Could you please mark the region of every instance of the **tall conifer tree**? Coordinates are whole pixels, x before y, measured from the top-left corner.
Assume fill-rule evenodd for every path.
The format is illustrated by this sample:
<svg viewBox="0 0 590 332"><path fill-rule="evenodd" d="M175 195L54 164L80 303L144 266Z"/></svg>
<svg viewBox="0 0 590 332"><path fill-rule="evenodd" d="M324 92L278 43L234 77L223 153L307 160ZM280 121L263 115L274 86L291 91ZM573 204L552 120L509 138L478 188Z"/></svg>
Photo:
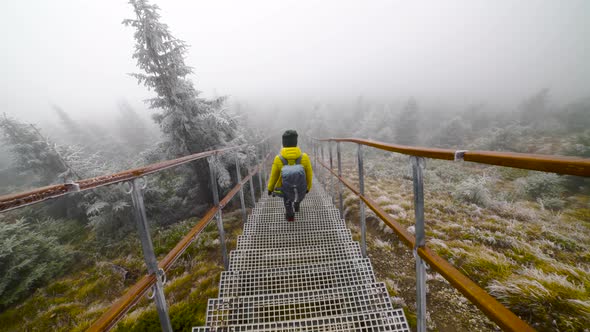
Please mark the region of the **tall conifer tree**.
<svg viewBox="0 0 590 332"><path fill-rule="evenodd" d="M222 108L225 98L207 99L200 96L201 92L196 90L192 82L187 76L193 72L191 67L185 65L185 55L188 47L185 42L174 37L170 32L167 25L160 22L159 8L145 0L130 0L137 19L127 19L122 23L136 29L135 35L136 43L133 58L137 59L137 66L144 72L132 74L139 82L155 92L157 96L149 100L150 108L162 110L152 117L159 125L165 137L163 147L170 157L177 157L222 147L241 139L238 134L236 121ZM202 189L207 186L208 172L206 162L202 161L191 169L196 170L188 184L192 189L195 180L200 184L199 196L209 196L209 192ZM222 163L216 163L220 177L227 178L228 172Z"/></svg>

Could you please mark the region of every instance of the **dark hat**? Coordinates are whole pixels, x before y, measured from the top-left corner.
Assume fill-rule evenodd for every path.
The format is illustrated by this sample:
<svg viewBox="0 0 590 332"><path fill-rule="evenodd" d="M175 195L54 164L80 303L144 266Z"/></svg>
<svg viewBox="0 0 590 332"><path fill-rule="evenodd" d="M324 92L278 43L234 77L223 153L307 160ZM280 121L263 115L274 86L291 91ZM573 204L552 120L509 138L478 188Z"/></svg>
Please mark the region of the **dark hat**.
<svg viewBox="0 0 590 332"><path fill-rule="evenodd" d="M283 133L282 138L282 143L283 147L296 147L297 145L297 139L298 135L296 131L294 130L288 130Z"/></svg>

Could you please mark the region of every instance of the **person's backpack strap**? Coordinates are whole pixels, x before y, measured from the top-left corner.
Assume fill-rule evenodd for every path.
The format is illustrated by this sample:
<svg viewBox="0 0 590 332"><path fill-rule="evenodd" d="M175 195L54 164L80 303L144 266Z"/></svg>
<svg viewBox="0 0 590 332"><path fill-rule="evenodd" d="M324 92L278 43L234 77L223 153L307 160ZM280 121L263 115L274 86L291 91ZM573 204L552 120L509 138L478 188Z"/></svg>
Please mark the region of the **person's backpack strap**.
<svg viewBox="0 0 590 332"><path fill-rule="evenodd" d="M299 158L296 159L296 164L301 164L302 156L301 154L299 157Z"/></svg>
<svg viewBox="0 0 590 332"><path fill-rule="evenodd" d="M288 165L288 161L281 155L280 154L278 155L283 164L284 165Z"/></svg>

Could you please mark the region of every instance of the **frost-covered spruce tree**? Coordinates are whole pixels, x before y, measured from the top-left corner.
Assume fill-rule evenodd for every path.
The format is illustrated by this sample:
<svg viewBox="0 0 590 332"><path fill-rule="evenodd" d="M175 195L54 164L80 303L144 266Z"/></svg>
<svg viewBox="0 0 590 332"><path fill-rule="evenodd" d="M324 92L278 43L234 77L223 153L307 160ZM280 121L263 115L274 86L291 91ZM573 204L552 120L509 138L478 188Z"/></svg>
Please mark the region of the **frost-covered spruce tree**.
<svg viewBox="0 0 590 332"><path fill-rule="evenodd" d="M217 148L228 145L242 139L236 136L237 122L222 108L225 98L207 99L200 96L201 92L196 90L192 82L187 76L193 72L191 67L185 64L185 55L188 47L183 41L176 38L171 34L166 24L161 23L158 6L149 4L147 0L130 0L137 19L127 19L122 23L136 29L134 36L136 40L134 57L143 73L131 74L138 82L155 91L156 97L149 100L150 108L162 111L152 116L159 125L164 135L163 147L169 157L177 157ZM210 197L209 190L202 190L208 186L208 169L205 161L200 161L191 169L196 170L187 184L187 188L194 188L195 181L199 183L198 194L201 198ZM228 172L223 163L216 163L221 178L228 178Z"/></svg>
<svg viewBox="0 0 590 332"><path fill-rule="evenodd" d="M136 154L145 150L154 140L152 134L142 118L137 113L126 101L121 101L118 106L119 112L120 114L118 119L119 131L119 135L125 144L125 147L129 154Z"/></svg>
<svg viewBox="0 0 590 332"><path fill-rule="evenodd" d="M66 112L60 107L56 105L52 105L52 108L58 117L65 132L65 136L69 144L83 144L86 146L91 146L91 140L89 136L83 131L79 124L74 121L67 112Z"/></svg>
<svg viewBox="0 0 590 332"><path fill-rule="evenodd" d="M417 103L413 97L408 102L399 116L395 124L395 143L399 144L410 145L416 144L418 140L418 112L419 112Z"/></svg>
<svg viewBox="0 0 590 332"><path fill-rule="evenodd" d="M54 144L49 138L44 137L34 125L21 122L3 115L0 119L0 137L4 144L9 149L14 168L19 172L34 179L33 183L40 186L59 183L81 179L87 172L95 167L93 160L84 158L80 147ZM81 213L79 196L75 196L67 200L56 200L42 205L34 210L39 213L59 217L78 217Z"/></svg>
<svg viewBox="0 0 590 332"><path fill-rule="evenodd" d="M44 138L36 128L31 124L24 123L9 117L4 114L0 119L0 129L2 140L5 146L9 148L13 158L13 164L17 171L36 177L38 185L45 185L55 183L69 179L73 176L73 172L58 151L57 146L48 139Z"/></svg>

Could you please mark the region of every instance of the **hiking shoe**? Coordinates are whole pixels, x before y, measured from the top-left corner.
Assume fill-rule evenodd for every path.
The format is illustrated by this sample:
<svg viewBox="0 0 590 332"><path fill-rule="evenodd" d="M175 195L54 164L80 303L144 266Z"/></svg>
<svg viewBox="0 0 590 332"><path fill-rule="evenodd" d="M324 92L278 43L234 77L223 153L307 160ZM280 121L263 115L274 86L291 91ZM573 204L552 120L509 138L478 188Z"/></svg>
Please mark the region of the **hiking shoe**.
<svg viewBox="0 0 590 332"><path fill-rule="evenodd" d="M295 212L299 212L300 210L300 202L295 202L294 205L294 210Z"/></svg>

